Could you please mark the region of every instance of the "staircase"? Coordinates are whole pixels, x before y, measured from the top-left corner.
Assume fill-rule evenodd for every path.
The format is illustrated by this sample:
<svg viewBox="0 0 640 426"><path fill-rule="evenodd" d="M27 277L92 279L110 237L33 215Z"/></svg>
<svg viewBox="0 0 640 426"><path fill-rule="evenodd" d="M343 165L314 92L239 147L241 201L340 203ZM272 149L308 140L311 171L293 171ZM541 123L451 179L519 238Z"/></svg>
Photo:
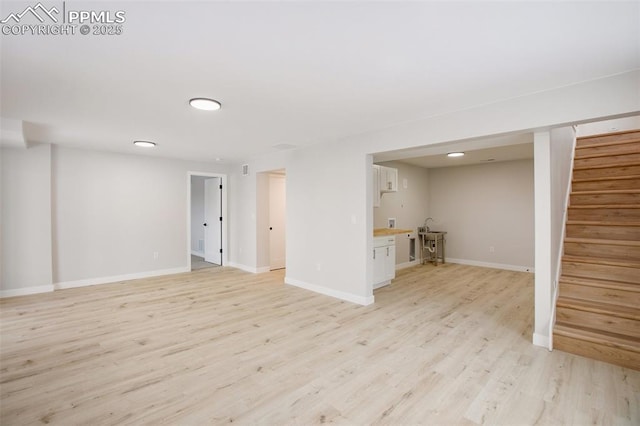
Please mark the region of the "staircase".
<svg viewBox="0 0 640 426"><path fill-rule="evenodd" d="M562 274L559 281L559 295L556 306L556 324L553 331L554 349L572 353L634 369L640 370L640 130L578 138L576 148L562 264Z"/></svg>

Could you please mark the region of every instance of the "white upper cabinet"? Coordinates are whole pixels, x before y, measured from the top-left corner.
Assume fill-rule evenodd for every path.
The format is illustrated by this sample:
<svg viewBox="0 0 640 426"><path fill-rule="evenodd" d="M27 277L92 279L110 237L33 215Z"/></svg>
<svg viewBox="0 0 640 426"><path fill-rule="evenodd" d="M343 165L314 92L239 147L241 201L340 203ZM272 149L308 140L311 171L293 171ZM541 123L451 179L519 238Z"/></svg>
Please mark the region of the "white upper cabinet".
<svg viewBox="0 0 640 426"><path fill-rule="evenodd" d="M380 207L380 200L381 196L380 189L380 166L376 165L373 165L373 207Z"/></svg>
<svg viewBox="0 0 640 426"><path fill-rule="evenodd" d="M382 166L380 166L380 192L397 192L398 188L398 169Z"/></svg>
<svg viewBox="0 0 640 426"><path fill-rule="evenodd" d="M380 207L380 199L382 193L397 192L398 188L398 169L387 167L373 164L373 207Z"/></svg>

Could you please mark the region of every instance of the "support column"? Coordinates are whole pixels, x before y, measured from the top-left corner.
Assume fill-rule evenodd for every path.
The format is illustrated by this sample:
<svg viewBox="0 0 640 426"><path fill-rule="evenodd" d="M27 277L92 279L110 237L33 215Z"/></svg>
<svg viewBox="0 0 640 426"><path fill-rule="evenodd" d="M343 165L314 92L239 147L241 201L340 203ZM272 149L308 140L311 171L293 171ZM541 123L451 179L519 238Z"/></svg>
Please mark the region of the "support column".
<svg viewBox="0 0 640 426"><path fill-rule="evenodd" d="M538 346L549 347L551 337L550 322L552 310L552 255L551 228L552 224L551 217L551 147L550 132L535 132L534 137L534 163L535 239L535 310L533 344Z"/></svg>

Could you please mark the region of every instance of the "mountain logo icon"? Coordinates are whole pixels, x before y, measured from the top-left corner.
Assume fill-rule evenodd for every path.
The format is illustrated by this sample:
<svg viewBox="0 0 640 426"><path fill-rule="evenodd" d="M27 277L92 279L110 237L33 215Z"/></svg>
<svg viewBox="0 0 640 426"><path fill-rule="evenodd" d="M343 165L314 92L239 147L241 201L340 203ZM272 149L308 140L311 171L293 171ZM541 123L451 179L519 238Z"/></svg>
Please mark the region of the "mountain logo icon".
<svg viewBox="0 0 640 426"><path fill-rule="evenodd" d="M55 23L59 21L53 14L59 14L59 10L55 7L48 9L43 5L39 2L36 6L29 6L20 13L13 13L9 14L6 18L0 21L0 23L5 24L12 20L16 23L19 23L24 16L30 14L34 16L40 23L44 23L46 16Z"/></svg>

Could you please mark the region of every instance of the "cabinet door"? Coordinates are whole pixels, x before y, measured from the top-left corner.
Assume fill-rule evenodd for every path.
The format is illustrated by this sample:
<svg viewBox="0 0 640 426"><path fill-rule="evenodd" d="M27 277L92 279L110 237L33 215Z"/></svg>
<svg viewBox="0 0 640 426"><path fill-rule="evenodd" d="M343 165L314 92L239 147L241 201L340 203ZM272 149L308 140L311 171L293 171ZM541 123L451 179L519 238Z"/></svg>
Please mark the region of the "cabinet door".
<svg viewBox="0 0 640 426"><path fill-rule="evenodd" d="M396 249L395 245L391 245L384 248L386 249L385 253L385 280L390 280L395 278L395 269Z"/></svg>
<svg viewBox="0 0 640 426"><path fill-rule="evenodd" d="M380 172L379 170L380 178L380 188L381 192L397 192L397 186L398 176L397 169L383 166L380 166Z"/></svg>
<svg viewBox="0 0 640 426"><path fill-rule="evenodd" d="M379 247L373 249L373 261L374 265L373 270L373 281L374 285L378 283L382 282L386 280L386 276L387 260L386 251L387 247Z"/></svg>
<svg viewBox="0 0 640 426"><path fill-rule="evenodd" d="M373 206L378 208L380 205L380 166L373 165Z"/></svg>
<svg viewBox="0 0 640 426"><path fill-rule="evenodd" d="M393 168L387 168L386 179L387 177L387 189L394 192L398 190L398 173L397 169Z"/></svg>

